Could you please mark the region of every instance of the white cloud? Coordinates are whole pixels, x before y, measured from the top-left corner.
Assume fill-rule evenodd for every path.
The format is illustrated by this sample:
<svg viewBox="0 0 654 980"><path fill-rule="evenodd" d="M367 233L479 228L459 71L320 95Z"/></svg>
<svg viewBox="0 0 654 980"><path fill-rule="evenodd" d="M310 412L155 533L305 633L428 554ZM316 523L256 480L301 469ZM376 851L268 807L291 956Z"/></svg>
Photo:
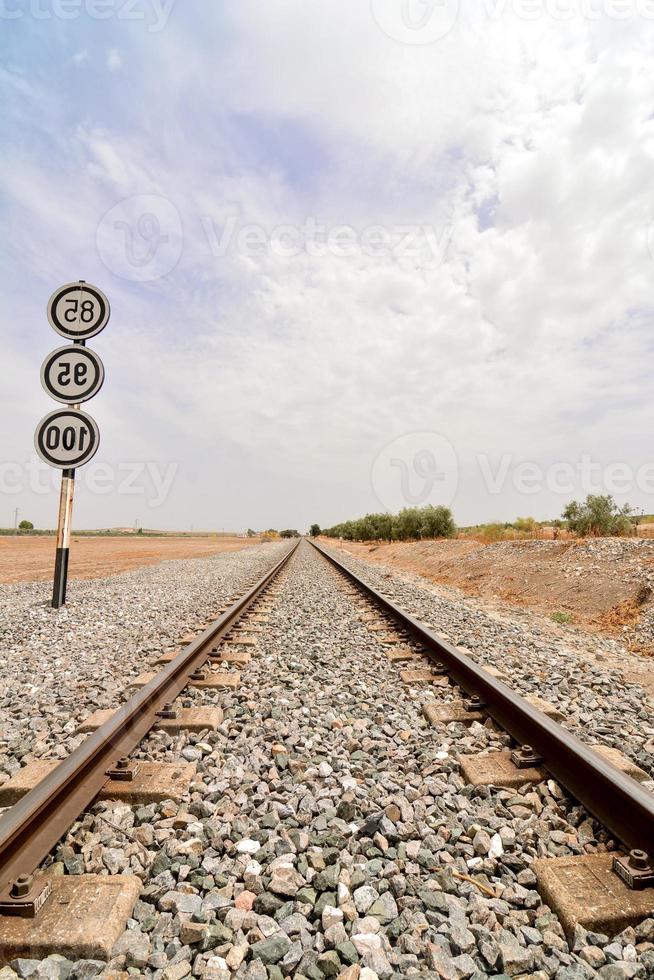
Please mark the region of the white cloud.
<svg viewBox="0 0 654 980"><path fill-rule="evenodd" d="M110 72L118 71L123 65L123 59L119 52L115 49L108 49L106 64Z"/></svg>
<svg viewBox="0 0 654 980"><path fill-rule="evenodd" d="M1 173L16 213L14 248L45 296L57 279L96 278L112 299L114 318L97 345L107 359L107 381L97 407L106 456L179 461L181 478L168 504L144 523L184 524L189 499L197 495L196 525L216 526L216 503L200 487L215 487L226 524L300 524L313 518L326 523L377 506L368 481L372 461L385 442L406 432L434 429L453 442L466 475L453 508L461 521L559 512L565 502L554 495L489 497L475 461L478 452L544 461L593 454L604 460L643 460L652 414L644 375L649 359L654 262L647 248L654 127L652 119L652 25L633 22L609 25L582 20L528 22L490 6L463 7L460 22L441 42L423 47L397 44L378 29L365 4L310 5L292 0L242 4L209 15L202 31L178 8L155 43L135 37L128 53L143 78L129 126L110 113L56 133L60 168L31 163L13 146ZM233 246L215 254L227 217L262 228L265 240L280 223L305 229L307 219L361 230L380 223L392 233L405 224L430 225L448 246L434 256L302 254L287 259L265 246L259 255ZM184 239L180 261L166 277L140 284L116 277L95 254L96 227L108 210L132 195L163 195L181 216ZM31 404L9 446L14 455L31 439ZM146 254L151 223L131 228L135 254ZM39 383L23 359L19 372L26 391ZM123 517L123 500L102 498L101 507ZM88 520L100 522L100 503L88 500ZM629 498L653 510L652 502L635 490ZM168 234L163 217L157 235Z"/></svg>

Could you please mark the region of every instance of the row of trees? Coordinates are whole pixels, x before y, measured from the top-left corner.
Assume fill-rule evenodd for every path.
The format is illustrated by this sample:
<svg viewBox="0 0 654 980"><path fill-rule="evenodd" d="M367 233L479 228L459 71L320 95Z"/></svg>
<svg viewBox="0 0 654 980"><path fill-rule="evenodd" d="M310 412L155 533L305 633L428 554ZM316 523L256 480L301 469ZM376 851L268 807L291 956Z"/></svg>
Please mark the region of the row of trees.
<svg viewBox="0 0 654 980"><path fill-rule="evenodd" d="M286 529L279 531L272 528L262 532L258 532L250 528L248 528L246 533L248 537L254 537L260 534L265 539L287 538L298 537L300 536L300 532L295 529Z"/></svg>
<svg viewBox="0 0 654 980"><path fill-rule="evenodd" d="M446 507L429 505L421 508L406 508L395 515L388 513L374 513L358 519L344 522L322 531L318 524L311 525L310 533L313 537L322 534L330 537L361 541L399 541L436 538L450 538L456 536L457 530L451 511ZM591 495L581 502L573 501L566 506L560 519L550 522L554 528L563 528L577 536L618 536L636 533L642 513L628 504L619 506L611 495ZM495 539L499 540L505 537L507 532L514 531L527 536L537 534L541 525L532 517L522 517L511 523L485 525L469 529L492 537L491 531L496 531Z"/></svg>
<svg viewBox="0 0 654 980"><path fill-rule="evenodd" d="M370 540L399 541L432 538L450 538L456 535L457 529L451 512L448 507L427 505L421 508L405 508L396 515L388 513L374 513L358 519L342 523L321 532L330 537L341 537L347 540Z"/></svg>

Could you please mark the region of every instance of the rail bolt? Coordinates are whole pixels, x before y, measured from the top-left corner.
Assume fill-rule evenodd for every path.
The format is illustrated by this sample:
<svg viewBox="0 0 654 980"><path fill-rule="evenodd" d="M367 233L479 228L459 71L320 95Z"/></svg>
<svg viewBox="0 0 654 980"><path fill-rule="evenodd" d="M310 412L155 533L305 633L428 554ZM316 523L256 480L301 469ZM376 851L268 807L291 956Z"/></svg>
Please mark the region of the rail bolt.
<svg viewBox="0 0 654 980"><path fill-rule="evenodd" d="M631 849L628 855L613 855L613 870L625 883L629 888L638 890L646 888L651 888L654 884L654 869L650 864L649 854L641 849Z"/></svg>
<svg viewBox="0 0 654 980"><path fill-rule="evenodd" d="M538 755L532 746L528 744L524 744L511 753L511 760L517 768L530 768L538 766L543 762L542 757Z"/></svg>
<svg viewBox="0 0 654 980"><path fill-rule="evenodd" d="M639 849L632 849L629 853L629 863L634 869L644 870L649 867L649 856L646 851Z"/></svg>
<svg viewBox="0 0 654 980"><path fill-rule="evenodd" d="M123 770L128 768L130 761L128 757L120 757L116 762L116 768Z"/></svg>
<svg viewBox="0 0 654 980"><path fill-rule="evenodd" d="M191 680L205 680L205 673L202 669L198 669L194 670L190 675Z"/></svg>
<svg viewBox="0 0 654 980"><path fill-rule="evenodd" d="M33 883L33 877L30 875L20 875L11 883L10 894L12 898L22 898L27 896L31 890Z"/></svg>

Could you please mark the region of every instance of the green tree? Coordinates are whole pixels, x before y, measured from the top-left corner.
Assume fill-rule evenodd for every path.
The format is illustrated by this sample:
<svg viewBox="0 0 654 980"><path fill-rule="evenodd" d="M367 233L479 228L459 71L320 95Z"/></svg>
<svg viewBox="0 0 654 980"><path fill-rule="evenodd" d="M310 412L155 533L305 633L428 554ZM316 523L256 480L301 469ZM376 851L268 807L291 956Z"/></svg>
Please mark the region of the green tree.
<svg viewBox="0 0 654 980"><path fill-rule="evenodd" d="M628 504L619 507L611 495L593 495L589 494L584 502L571 501L564 510L562 516L568 530L580 536L597 536L620 535L628 533L632 527L633 508Z"/></svg>
<svg viewBox="0 0 654 980"><path fill-rule="evenodd" d="M377 533L378 539L391 542L393 538L393 515L386 513L381 513L376 515Z"/></svg>
<svg viewBox="0 0 654 980"><path fill-rule="evenodd" d="M321 533L321 528L317 523L313 523L310 528L310 537L318 537Z"/></svg>
<svg viewBox="0 0 654 980"><path fill-rule="evenodd" d="M445 537L450 538L456 536L456 526L451 512L448 507L427 505L420 512L421 515L420 536L424 538L438 538Z"/></svg>
<svg viewBox="0 0 654 980"><path fill-rule="evenodd" d="M399 540L406 540L421 538L422 517L419 508L404 508L397 516L397 533Z"/></svg>
<svg viewBox="0 0 654 980"><path fill-rule="evenodd" d="M34 525L31 521L27 520L21 520L18 526L20 530L34 530Z"/></svg>
<svg viewBox="0 0 654 980"><path fill-rule="evenodd" d="M294 529L286 529L279 532L281 537L286 538L299 537L300 535L298 531Z"/></svg>

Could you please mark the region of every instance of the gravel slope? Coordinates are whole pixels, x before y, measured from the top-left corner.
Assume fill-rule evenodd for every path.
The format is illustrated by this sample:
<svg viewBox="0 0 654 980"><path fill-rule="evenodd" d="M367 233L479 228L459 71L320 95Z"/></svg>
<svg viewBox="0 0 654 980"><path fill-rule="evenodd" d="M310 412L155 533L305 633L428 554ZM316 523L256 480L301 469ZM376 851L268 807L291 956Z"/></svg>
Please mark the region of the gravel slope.
<svg viewBox="0 0 654 980"><path fill-rule="evenodd" d="M34 961L0 973L0 978L15 976L142 976L177 980L193 975L217 980L341 976L349 980L419 976L479 980L485 976L569 980L654 976L654 920L612 939L579 930L571 950L556 919L538 897L530 864L536 856L591 852L611 846L601 828L551 780L517 791L497 792L463 785L457 755L508 742L491 724L429 729L421 716L423 701L443 694L400 684L398 669L362 620L362 603L348 595L342 578L305 544L274 586L273 610L239 690L231 693L191 691L185 703L220 703L226 720L218 732L176 737L155 733L141 747L142 758L196 761L199 770L186 802L133 808L104 802L78 822L55 854L61 870L140 874L145 885L133 917L108 966L86 962L75 965L49 958L36 974ZM619 715L630 744L643 751L635 731L639 722L629 686L602 680L602 665L583 663L589 651L568 651L557 639L522 624L503 624L475 611L473 603L458 607L425 590L364 566L365 574L423 617L495 664L507 663L520 686L579 709L579 723L612 745ZM184 570L176 580L190 626L193 602L206 593ZM125 575L107 587L127 605L130 589ZM155 649L156 618L163 608L157 604L147 642ZM68 632L77 635L73 626L83 611L70 607ZM536 680L533 674L542 667L550 676ZM239 556L216 558L221 567ZM242 570L238 561L229 586Z"/></svg>
<svg viewBox="0 0 654 980"><path fill-rule="evenodd" d="M638 538L594 538L559 540L517 540L483 544L472 539L458 538L384 544L345 543L338 553L349 552L355 557L394 572L422 576L423 583L434 582L445 593L454 587L453 599L462 593L482 599L485 608L512 611L508 603L549 616L563 611L578 628L618 638L637 652L654 654L654 540ZM327 547L336 547L334 540L322 538Z"/></svg>

